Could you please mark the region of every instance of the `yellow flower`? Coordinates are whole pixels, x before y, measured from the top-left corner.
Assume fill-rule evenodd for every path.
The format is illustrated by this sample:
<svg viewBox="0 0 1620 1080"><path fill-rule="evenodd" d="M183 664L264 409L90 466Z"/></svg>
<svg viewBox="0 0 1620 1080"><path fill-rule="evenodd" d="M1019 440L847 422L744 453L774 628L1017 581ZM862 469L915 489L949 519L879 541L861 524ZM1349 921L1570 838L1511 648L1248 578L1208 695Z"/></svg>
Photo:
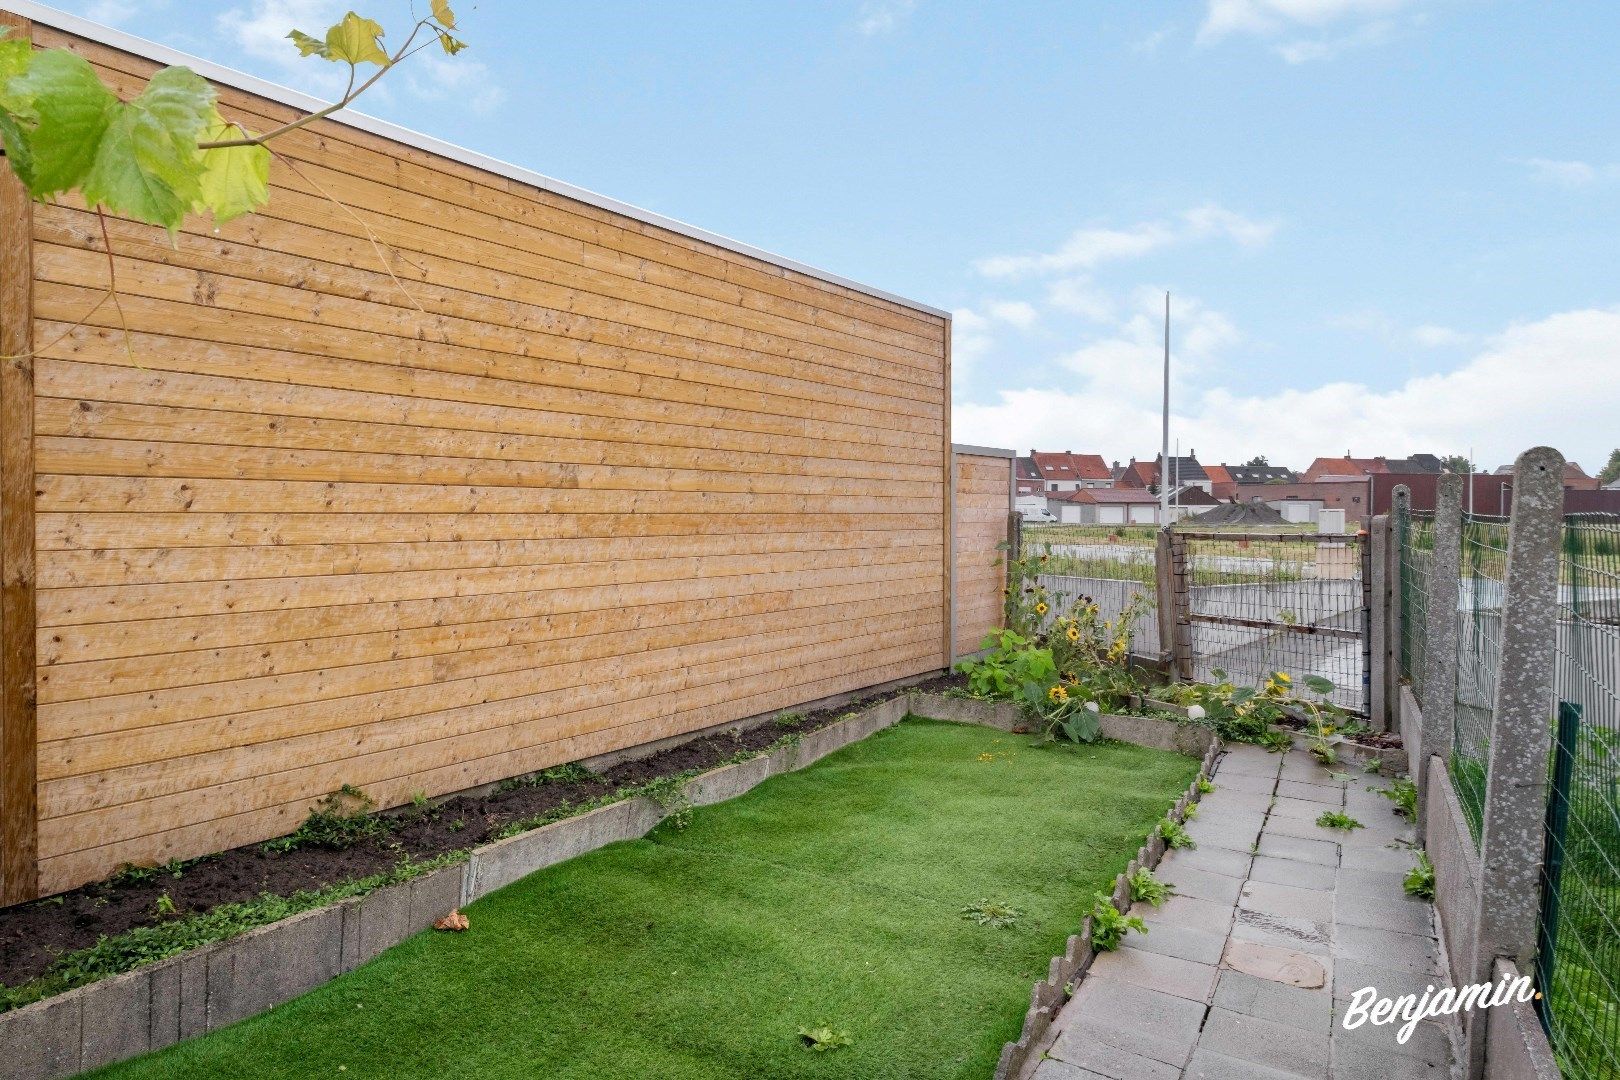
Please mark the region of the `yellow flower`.
<svg viewBox="0 0 1620 1080"><path fill-rule="evenodd" d="M1047 604L1044 602L1040 602L1035 606L1035 610L1038 615L1045 615L1049 609Z"/></svg>
<svg viewBox="0 0 1620 1080"><path fill-rule="evenodd" d="M1066 635L1069 641L1076 642L1080 639L1080 632L1077 627L1071 625L1068 629Z"/></svg>
<svg viewBox="0 0 1620 1080"><path fill-rule="evenodd" d="M1054 702L1065 702L1068 698L1068 691L1061 685L1055 685L1049 689L1048 694L1049 699Z"/></svg>
<svg viewBox="0 0 1620 1080"><path fill-rule="evenodd" d="M1286 685L1291 684L1291 678L1287 673L1278 671L1274 674L1273 678L1279 683Z"/></svg>

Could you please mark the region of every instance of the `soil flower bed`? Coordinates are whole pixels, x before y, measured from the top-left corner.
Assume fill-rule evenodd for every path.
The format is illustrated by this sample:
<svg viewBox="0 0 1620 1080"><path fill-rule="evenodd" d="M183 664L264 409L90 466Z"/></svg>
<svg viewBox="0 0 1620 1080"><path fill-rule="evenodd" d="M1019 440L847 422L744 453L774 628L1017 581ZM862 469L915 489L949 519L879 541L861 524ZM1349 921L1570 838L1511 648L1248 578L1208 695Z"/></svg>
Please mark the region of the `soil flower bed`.
<svg viewBox="0 0 1620 1080"><path fill-rule="evenodd" d="M379 1075L402 1077L718 1078L743 1076L982 1077L993 1071L1003 1043L1017 1037L1032 985L1157 821L1199 769L1193 758L1117 743L1032 746L1030 739L972 726L909 719L799 771L774 777L739 798L668 820L645 839L617 843L522 879L470 906L468 933L418 935L346 976L265 1015L98 1074L109 1077ZM963 916L988 904L1017 915L988 922Z"/></svg>

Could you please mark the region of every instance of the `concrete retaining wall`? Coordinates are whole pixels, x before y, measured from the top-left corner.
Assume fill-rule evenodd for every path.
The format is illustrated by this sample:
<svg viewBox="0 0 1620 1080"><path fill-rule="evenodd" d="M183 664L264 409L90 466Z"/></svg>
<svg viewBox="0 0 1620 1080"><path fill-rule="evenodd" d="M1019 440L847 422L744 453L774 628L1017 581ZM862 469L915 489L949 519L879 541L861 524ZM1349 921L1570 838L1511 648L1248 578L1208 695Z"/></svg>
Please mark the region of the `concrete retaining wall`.
<svg viewBox="0 0 1620 1080"><path fill-rule="evenodd" d="M639 838L680 807L637 796L472 850L465 863L309 912L0 1015L0 1080L54 1080L143 1054L218 1029L292 999L358 967L452 911L536 871L614 842ZM891 698L802 737L796 744L694 777L684 787L685 805L705 806L741 795L772 775L797 770L901 720L910 714L1010 730L1024 722L1016 706L916 692ZM1106 737L1205 757L1207 771L1217 748L1213 736L1200 729L1147 718L1103 716ZM1018 1044L1025 1053L1066 998L1064 990L1090 962L1089 922L1035 990L1035 1001ZM1154 836L1128 869L1157 863L1163 844ZM1178 822L1197 793L1196 784L1171 812Z"/></svg>

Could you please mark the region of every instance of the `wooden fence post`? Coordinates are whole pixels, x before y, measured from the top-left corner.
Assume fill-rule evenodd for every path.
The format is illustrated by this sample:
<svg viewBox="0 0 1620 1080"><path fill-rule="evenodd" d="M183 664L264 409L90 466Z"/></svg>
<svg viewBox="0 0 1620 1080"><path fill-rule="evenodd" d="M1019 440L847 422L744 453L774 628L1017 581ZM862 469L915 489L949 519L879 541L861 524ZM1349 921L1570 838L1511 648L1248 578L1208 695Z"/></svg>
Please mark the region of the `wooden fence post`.
<svg viewBox="0 0 1620 1080"><path fill-rule="evenodd" d="M0 906L20 902L38 896L37 741L35 683L35 559L33 420L34 396L32 289L33 203L8 167L0 167ZM8 15L0 19L13 28L13 36L28 39L32 24Z"/></svg>

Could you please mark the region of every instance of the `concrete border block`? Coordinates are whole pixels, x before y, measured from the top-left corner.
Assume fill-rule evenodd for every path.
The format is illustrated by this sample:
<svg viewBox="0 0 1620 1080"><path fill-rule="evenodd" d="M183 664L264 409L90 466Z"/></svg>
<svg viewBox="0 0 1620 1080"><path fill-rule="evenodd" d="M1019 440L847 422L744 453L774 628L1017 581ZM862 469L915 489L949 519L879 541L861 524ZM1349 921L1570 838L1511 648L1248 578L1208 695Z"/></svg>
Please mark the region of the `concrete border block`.
<svg viewBox="0 0 1620 1080"><path fill-rule="evenodd" d="M113 977L91 985L99 992L87 993L93 987L89 986L73 992L83 994L80 1068L86 1071L145 1053L151 1050L153 998L152 972L148 967Z"/></svg>
<svg viewBox="0 0 1620 1080"><path fill-rule="evenodd" d="M1205 757L1216 738L1213 732L1206 729L1155 718L1104 713L1100 718L1103 735L1112 739L1200 758Z"/></svg>
<svg viewBox="0 0 1620 1080"><path fill-rule="evenodd" d="M326 983L342 972L344 913L335 905L299 914L255 930L225 943L210 956L208 968L208 1029L212 1031L264 1011Z"/></svg>
<svg viewBox="0 0 1620 1080"><path fill-rule="evenodd" d="M658 824L664 816L662 808L650 799L638 797L622 801L487 845L474 851L470 860L470 882L463 899L470 902L518 880L535 871L617 841L641 838Z"/></svg>
<svg viewBox="0 0 1620 1080"><path fill-rule="evenodd" d="M343 926L341 969L346 971L365 963L411 935L417 928L411 918L411 893L413 882L405 882L379 889L342 906Z"/></svg>
<svg viewBox="0 0 1620 1080"><path fill-rule="evenodd" d="M81 1055L83 1004L87 994L71 992L42 1000L0 1015L0 1045L5 1049L0 1055L0 1080L54 1080L81 1072Z"/></svg>
<svg viewBox="0 0 1620 1080"><path fill-rule="evenodd" d="M1487 1010L1485 1014L1486 1031L1485 1080L1559 1080L1561 1074L1549 1042L1532 1005L1515 1000L1510 1004ZM1521 973L1511 961L1500 958L1493 964L1492 979L1497 982L1517 979Z"/></svg>
<svg viewBox="0 0 1620 1080"><path fill-rule="evenodd" d="M918 692L911 697L911 712L920 717L937 720L986 726L1008 731L1025 724L1024 718L1016 705L1004 702L993 702L970 698L952 697L930 692L926 693Z"/></svg>
<svg viewBox="0 0 1620 1080"><path fill-rule="evenodd" d="M742 795L770 776L772 763L768 757L761 756L720 768L693 778L685 787L686 798L692 806L712 805Z"/></svg>
<svg viewBox="0 0 1620 1080"><path fill-rule="evenodd" d="M470 864L460 863L413 879L409 882L410 892L409 932L406 937L432 926L434 922L466 903L466 880Z"/></svg>

